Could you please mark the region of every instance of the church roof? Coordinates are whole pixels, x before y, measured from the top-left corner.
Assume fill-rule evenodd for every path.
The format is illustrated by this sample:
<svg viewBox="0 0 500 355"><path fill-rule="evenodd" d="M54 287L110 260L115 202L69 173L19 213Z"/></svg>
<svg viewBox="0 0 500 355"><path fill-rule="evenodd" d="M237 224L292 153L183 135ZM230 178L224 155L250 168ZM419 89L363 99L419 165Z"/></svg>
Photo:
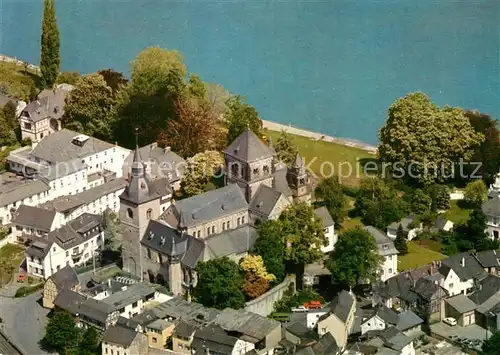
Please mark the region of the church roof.
<svg viewBox="0 0 500 355"><path fill-rule="evenodd" d="M282 193L272 188L262 184L257 191L250 204L249 210L256 212L266 216L270 215L276 204L282 195Z"/></svg>
<svg viewBox="0 0 500 355"><path fill-rule="evenodd" d="M237 137L229 146L224 152L226 154L233 157L245 162L250 162L274 156L276 154L275 150L271 147L267 146L255 133L248 128L246 128L244 132Z"/></svg>
<svg viewBox="0 0 500 355"><path fill-rule="evenodd" d="M303 159L298 152L297 152L294 160L292 164L292 167L298 169L300 169L304 167L304 163Z"/></svg>

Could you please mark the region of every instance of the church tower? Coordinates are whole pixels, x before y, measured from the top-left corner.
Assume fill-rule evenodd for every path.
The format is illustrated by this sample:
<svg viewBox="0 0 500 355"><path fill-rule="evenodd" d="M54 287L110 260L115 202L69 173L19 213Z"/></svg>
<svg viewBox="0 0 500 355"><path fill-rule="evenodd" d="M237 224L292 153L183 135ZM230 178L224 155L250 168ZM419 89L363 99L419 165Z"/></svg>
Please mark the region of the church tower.
<svg viewBox="0 0 500 355"><path fill-rule="evenodd" d="M306 203L311 204L311 189L309 176L307 173L302 157L297 153L294 160L291 165L288 169L287 174L287 181L289 186L292 191L293 198L295 202L301 201Z"/></svg>

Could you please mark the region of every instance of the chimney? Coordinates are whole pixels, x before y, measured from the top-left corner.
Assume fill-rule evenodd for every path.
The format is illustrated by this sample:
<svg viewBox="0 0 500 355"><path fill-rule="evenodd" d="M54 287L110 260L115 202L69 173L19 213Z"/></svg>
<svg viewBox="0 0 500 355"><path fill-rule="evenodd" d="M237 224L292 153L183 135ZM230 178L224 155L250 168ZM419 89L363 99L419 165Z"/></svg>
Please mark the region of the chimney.
<svg viewBox="0 0 500 355"><path fill-rule="evenodd" d="M462 257L461 262L461 266L464 267L465 267L465 257Z"/></svg>

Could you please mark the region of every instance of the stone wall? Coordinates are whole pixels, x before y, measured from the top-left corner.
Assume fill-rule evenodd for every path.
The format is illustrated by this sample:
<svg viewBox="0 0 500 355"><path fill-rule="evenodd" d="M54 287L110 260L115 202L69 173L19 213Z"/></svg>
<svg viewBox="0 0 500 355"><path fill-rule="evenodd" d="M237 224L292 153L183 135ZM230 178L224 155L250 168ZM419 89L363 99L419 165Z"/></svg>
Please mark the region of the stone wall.
<svg viewBox="0 0 500 355"><path fill-rule="evenodd" d="M275 302L281 300L286 292L287 292L290 286L293 287L293 291L295 292L296 283L295 281L295 277L295 275L287 276L283 282L271 289L254 300L250 301L245 304L245 310L264 316L267 316L273 312Z"/></svg>

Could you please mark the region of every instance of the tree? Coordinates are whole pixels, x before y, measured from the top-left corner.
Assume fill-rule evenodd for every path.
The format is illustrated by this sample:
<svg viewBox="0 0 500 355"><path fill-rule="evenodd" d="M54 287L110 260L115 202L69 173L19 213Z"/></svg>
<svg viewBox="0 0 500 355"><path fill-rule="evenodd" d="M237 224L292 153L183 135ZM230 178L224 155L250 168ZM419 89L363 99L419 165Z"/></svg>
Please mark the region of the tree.
<svg viewBox="0 0 500 355"><path fill-rule="evenodd" d="M188 165L184 172L184 176L181 185L181 192L184 197L189 197L194 196L206 191L207 186L218 171L223 167L224 161L222 154L217 151L207 151L205 152L196 154L196 155L188 160Z"/></svg>
<svg viewBox="0 0 500 355"><path fill-rule="evenodd" d="M430 196L420 189L415 189L410 195L410 210L414 213L420 215L430 211L432 200Z"/></svg>
<svg viewBox="0 0 500 355"><path fill-rule="evenodd" d="M480 355L496 355L499 353L500 345L500 331L496 331L491 337L483 342Z"/></svg>
<svg viewBox="0 0 500 355"><path fill-rule="evenodd" d="M79 335L79 331L71 314L64 311L55 311L53 315L48 322L45 329L45 335L42 341L45 346L60 353L64 353L66 346L75 347L77 344Z"/></svg>
<svg viewBox="0 0 500 355"><path fill-rule="evenodd" d="M404 167L407 176L419 183L430 183L434 181L443 181L452 174L450 172L454 164L458 163L460 158L467 160L471 158L475 150L484 140L484 135L475 131L461 109L449 107L439 108L423 93L411 93L406 96L395 101L389 109L386 122L379 132L379 141L378 154L383 163L392 163L394 168Z"/></svg>
<svg viewBox="0 0 500 355"><path fill-rule="evenodd" d="M15 105L12 112L13 103L9 102L0 110L0 146L8 146L12 145L16 143L16 130L18 126L17 120L15 112Z"/></svg>
<svg viewBox="0 0 500 355"><path fill-rule="evenodd" d="M479 206L486 200L488 191L486 186L483 180L476 180L467 184L465 189L464 196L467 201L475 206Z"/></svg>
<svg viewBox="0 0 500 355"><path fill-rule="evenodd" d="M240 266L244 273L244 281L243 292L251 299L258 297L267 291L270 283L276 280L276 277L272 274L268 273L265 267L262 257L255 255L249 255L240 261Z"/></svg>
<svg viewBox="0 0 500 355"><path fill-rule="evenodd" d="M452 238L447 240L448 247L447 250L452 251L456 249L461 252L468 251L474 249L479 251L491 249L495 246L488 237L487 233L485 232L486 226L486 217L481 208L477 208L472 211L466 224L455 226Z"/></svg>
<svg viewBox="0 0 500 355"><path fill-rule="evenodd" d="M292 163L295 157L298 152L298 149L292 140L292 136L288 133L286 131L282 130L278 138L274 147L277 153L278 158L285 163L288 164Z"/></svg>
<svg viewBox="0 0 500 355"><path fill-rule="evenodd" d="M114 212L107 208L103 213L102 218L102 225L104 232L104 240L106 249L111 250L117 250L119 246L119 237L120 239L119 230L119 222L118 217Z"/></svg>
<svg viewBox="0 0 500 355"><path fill-rule="evenodd" d="M377 278L380 265L382 260L378 253L377 245L373 237L369 232L358 227L345 232L339 239L326 264L331 273L333 278L336 282L347 286L351 288L357 284L369 280L374 282Z"/></svg>
<svg viewBox="0 0 500 355"><path fill-rule="evenodd" d="M199 76L195 74L191 74L189 77L188 90L191 97L203 100L206 100L207 96L207 88L205 84L200 78Z"/></svg>
<svg viewBox="0 0 500 355"><path fill-rule="evenodd" d="M161 132L158 138L158 143L162 145L169 146L179 154L185 157L189 157L201 152L208 150L214 150L221 146L223 138L219 129L219 120L212 105L204 100L194 100L189 98L181 97L174 101L176 117L169 122L167 130Z"/></svg>
<svg viewBox="0 0 500 355"><path fill-rule="evenodd" d="M315 214L312 207L303 202L292 204L279 216L279 221L286 246L285 251L285 260L292 262L297 278L297 285L300 290L302 286L302 281L305 265L320 260L323 254L320 248L328 243L327 239L324 234L321 222Z"/></svg>
<svg viewBox="0 0 500 355"><path fill-rule="evenodd" d="M54 0L44 0L44 5L41 40L41 57L40 66L42 77L42 83L46 88L51 88L56 81L59 73L60 59L59 52L60 46L59 32L56 19Z"/></svg>
<svg viewBox="0 0 500 355"><path fill-rule="evenodd" d="M255 108L248 104L245 99L238 95L237 95L230 98L227 103L228 110L225 116L227 128L227 144L232 143L248 126L257 136L262 137L262 120L259 118L258 113Z"/></svg>
<svg viewBox="0 0 500 355"><path fill-rule="evenodd" d="M75 85L81 76L79 72L69 71L65 71L67 72L62 72L58 75L56 83L60 84L66 84Z"/></svg>
<svg viewBox="0 0 500 355"><path fill-rule="evenodd" d="M343 220L343 214L345 202L342 185L340 183L337 177L330 177L321 181L316 188L316 197L322 199L323 202L336 224L340 224Z"/></svg>
<svg viewBox="0 0 500 355"><path fill-rule="evenodd" d="M276 277L276 283L281 282L285 276L285 245L281 225L278 221L270 220L261 224L258 228L259 237L253 246L252 253L261 256L267 271Z"/></svg>
<svg viewBox="0 0 500 355"><path fill-rule="evenodd" d="M218 118L222 119L224 115L228 110L227 103L230 98L231 98L231 94L221 85L214 83L205 83L206 87L206 92L207 90L206 97L207 101L213 104L216 114ZM227 136L227 130L226 133Z"/></svg>
<svg viewBox="0 0 500 355"><path fill-rule="evenodd" d="M450 207L450 192L449 188L445 185L434 184L429 189L432 201L431 210L436 213L438 210L448 210Z"/></svg>
<svg viewBox="0 0 500 355"><path fill-rule="evenodd" d="M112 91L100 74L91 74L81 77L76 83L75 88L71 91L66 99L65 109L62 119L62 123L64 127L69 129L105 140L112 140L112 131L117 118L115 103L112 95Z"/></svg>
<svg viewBox="0 0 500 355"><path fill-rule="evenodd" d="M139 54L131 64L131 80L124 90L120 90L117 95L118 109L120 119L115 128L115 135L120 145L130 148L135 147L135 128L140 127L138 138L140 145L148 144L157 140L158 133L167 130L169 121L175 117L174 106L174 100L185 94L186 88L185 78L186 74L186 67L179 52L158 47L148 47Z"/></svg>
<svg viewBox="0 0 500 355"><path fill-rule="evenodd" d="M103 77L107 84L107 86L111 88L114 97L117 93L120 89L125 88L128 83L128 79L120 72L116 71L112 69L104 69L97 72L97 74L99 74Z"/></svg>
<svg viewBox="0 0 500 355"><path fill-rule="evenodd" d="M199 262L196 267L196 271L198 276L198 281L193 293L196 301L202 304L206 307L213 307L219 309L230 308L239 309L244 307L245 299L242 289L244 281L240 267L235 263L226 257L217 259L213 259L206 262Z"/></svg>
<svg viewBox="0 0 500 355"><path fill-rule="evenodd" d="M100 347L100 338L99 334L96 329L97 328L92 327L88 327L85 331L78 345L78 355L97 355L101 354Z"/></svg>
<svg viewBox="0 0 500 355"><path fill-rule="evenodd" d="M394 244L395 248L399 251L401 255L404 255L408 253L408 249L406 241L407 236L403 229L402 225L400 224L397 230L396 238L395 239Z"/></svg>

